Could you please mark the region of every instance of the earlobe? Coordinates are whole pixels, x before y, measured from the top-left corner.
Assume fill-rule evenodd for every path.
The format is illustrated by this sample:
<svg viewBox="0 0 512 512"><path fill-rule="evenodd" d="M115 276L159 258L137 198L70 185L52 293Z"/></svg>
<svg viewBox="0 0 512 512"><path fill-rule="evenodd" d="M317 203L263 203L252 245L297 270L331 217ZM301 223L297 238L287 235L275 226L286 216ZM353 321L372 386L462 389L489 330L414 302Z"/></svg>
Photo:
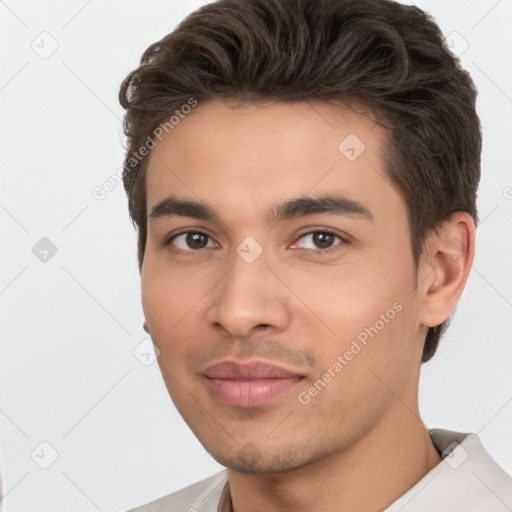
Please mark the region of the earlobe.
<svg viewBox="0 0 512 512"><path fill-rule="evenodd" d="M473 219L467 212L456 212L449 220L442 224L441 229L429 238L427 254L431 256L423 261L425 279L422 289L422 299L421 324L428 327L433 327L441 324L447 319L454 309L465 287L474 258L475 227Z"/></svg>

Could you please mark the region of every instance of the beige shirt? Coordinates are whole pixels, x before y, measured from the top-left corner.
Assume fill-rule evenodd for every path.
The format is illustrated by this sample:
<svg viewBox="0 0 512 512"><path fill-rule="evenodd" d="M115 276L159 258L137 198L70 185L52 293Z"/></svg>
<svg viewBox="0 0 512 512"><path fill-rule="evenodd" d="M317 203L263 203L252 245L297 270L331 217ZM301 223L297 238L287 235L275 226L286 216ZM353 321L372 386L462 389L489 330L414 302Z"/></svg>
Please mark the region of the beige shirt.
<svg viewBox="0 0 512 512"><path fill-rule="evenodd" d="M382 512L512 512L512 478L492 458L485 449L476 434L462 433L440 429L429 429L429 435L443 460L412 487ZM227 469L223 470L210 477L176 492L129 511L130 512L232 512Z"/></svg>

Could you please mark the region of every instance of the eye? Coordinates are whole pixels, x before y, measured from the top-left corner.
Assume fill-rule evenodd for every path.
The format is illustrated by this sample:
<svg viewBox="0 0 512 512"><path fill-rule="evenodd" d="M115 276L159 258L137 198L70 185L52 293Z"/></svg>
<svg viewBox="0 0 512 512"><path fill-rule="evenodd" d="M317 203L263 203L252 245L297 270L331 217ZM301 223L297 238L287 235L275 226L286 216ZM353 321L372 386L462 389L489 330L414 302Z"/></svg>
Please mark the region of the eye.
<svg viewBox="0 0 512 512"><path fill-rule="evenodd" d="M334 239L339 239L343 243L348 243L348 241L337 234L331 231L325 230L314 231L308 232L300 236L298 240L307 239L309 236L311 242L308 247L304 248L316 250L319 253L324 253L331 252L336 249L332 249ZM317 246L318 247L311 247L311 243Z"/></svg>
<svg viewBox="0 0 512 512"><path fill-rule="evenodd" d="M176 234L169 238L163 243L164 247L168 246L172 244L177 247L177 252L186 252L190 250L197 253L197 250L206 248L208 246L205 245L206 241L210 238L209 235L199 231L189 231L177 234Z"/></svg>
<svg viewBox="0 0 512 512"><path fill-rule="evenodd" d="M209 247L213 245L208 246L208 240L211 240L210 236L200 231L187 231L176 234L165 240L162 245L165 247L172 245L174 246L173 251L180 253L196 253L200 250ZM343 244L349 244L348 240L333 232L328 230L317 230L308 232L301 235L298 240L305 240L310 237L309 247L302 247L307 249L311 249L318 253L325 253L332 252L336 249L332 248L335 239L339 239ZM297 242L292 246L296 247ZM318 247L311 246L313 244Z"/></svg>

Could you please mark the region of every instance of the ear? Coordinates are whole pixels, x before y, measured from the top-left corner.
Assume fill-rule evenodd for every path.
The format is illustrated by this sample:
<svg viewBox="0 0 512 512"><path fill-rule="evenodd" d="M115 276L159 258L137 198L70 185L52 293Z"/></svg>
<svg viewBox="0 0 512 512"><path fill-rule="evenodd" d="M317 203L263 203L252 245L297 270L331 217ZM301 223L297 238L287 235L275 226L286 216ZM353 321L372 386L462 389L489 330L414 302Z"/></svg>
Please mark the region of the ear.
<svg viewBox="0 0 512 512"><path fill-rule="evenodd" d="M147 323L148 322L144 321L143 326L144 330L149 334L151 334L150 331L149 326L148 328Z"/></svg>
<svg viewBox="0 0 512 512"><path fill-rule="evenodd" d="M437 232L428 236L425 245L418 271L418 286L421 296L420 323L427 327L434 327L444 322L455 308L466 284L473 262L475 250L475 225L471 215L465 212L455 212L448 220L443 222Z"/></svg>

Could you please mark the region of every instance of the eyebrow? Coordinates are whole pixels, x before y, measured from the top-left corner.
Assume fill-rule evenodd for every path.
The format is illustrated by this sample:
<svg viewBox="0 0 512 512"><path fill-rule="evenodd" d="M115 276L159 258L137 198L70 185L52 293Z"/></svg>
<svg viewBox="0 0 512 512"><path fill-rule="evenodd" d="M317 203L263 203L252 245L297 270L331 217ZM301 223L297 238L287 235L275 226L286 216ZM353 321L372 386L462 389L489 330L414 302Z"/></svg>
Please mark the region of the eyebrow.
<svg viewBox="0 0 512 512"><path fill-rule="evenodd" d="M262 217L268 223L278 223L282 221L299 217L320 214L330 214L355 217L372 221L374 218L370 210L359 202L340 195L327 194L316 197L298 197L276 205ZM214 221L223 221L214 208L206 203L184 199L171 195L153 206L148 217L149 222L153 222L161 218L183 217Z"/></svg>

